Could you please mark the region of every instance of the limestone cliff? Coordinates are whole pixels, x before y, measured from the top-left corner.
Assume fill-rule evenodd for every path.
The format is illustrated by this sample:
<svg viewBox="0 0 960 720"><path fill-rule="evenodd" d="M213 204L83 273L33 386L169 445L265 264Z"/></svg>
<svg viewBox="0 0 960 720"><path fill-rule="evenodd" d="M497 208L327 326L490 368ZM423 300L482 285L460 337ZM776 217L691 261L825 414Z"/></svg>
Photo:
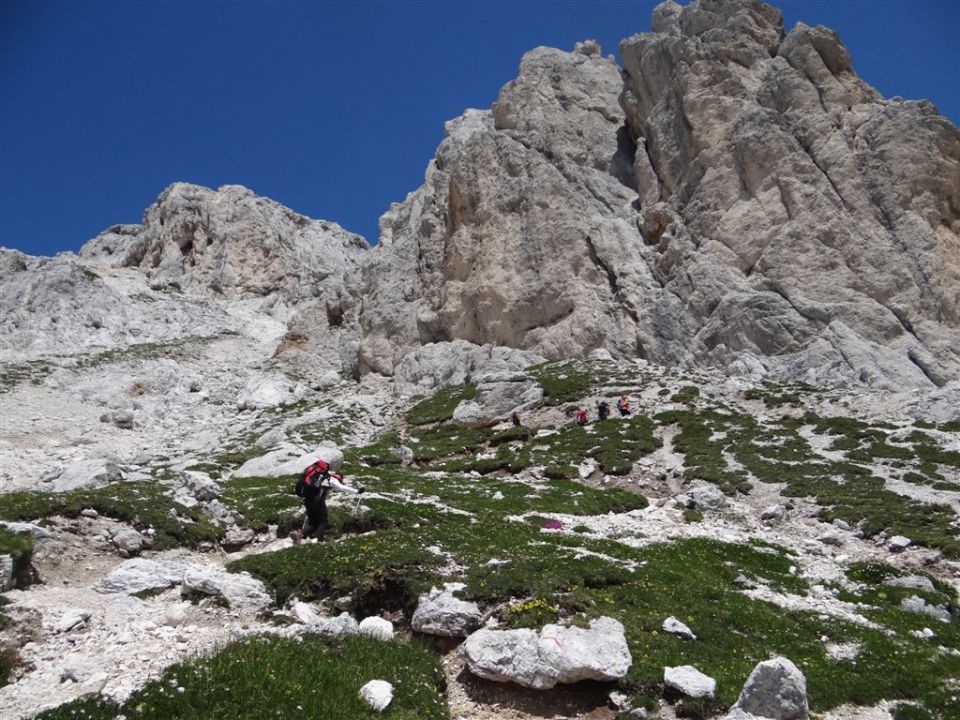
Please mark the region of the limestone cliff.
<svg viewBox="0 0 960 720"><path fill-rule="evenodd" d="M360 370L391 374L399 359L421 343L458 339L527 349L551 358L581 356L598 347L663 363L725 366L735 372L764 372L813 380L853 379L882 384L940 385L960 371L960 133L928 103L883 99L855 75L847 52L833 31L799 25L786 35L779 10L755 0L698 0L685 7L665 2L654 11L653 31L622 42L623 73L589 41L569 53L539 47L522 58L519 77L504 87L491 111L469 111L447 125L447 135L428 167L424 185L381 218L381 243L364 268Z"/></svg>

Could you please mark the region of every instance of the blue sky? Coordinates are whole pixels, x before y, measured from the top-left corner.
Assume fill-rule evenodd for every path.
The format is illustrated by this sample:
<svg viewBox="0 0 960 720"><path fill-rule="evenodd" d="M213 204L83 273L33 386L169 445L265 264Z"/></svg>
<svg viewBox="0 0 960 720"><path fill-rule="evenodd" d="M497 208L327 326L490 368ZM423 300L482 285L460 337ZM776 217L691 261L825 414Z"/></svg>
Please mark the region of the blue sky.
<svg viewBox="0 0 960 720"><path fill-rule="evenodd" d="M0 244L37 255L76 249L107 226L140 221L142 212L170 182L185 181L210 186L239 183L311 217L333 220L375 243L378 216L421 183L425 167L442 137L443 123L469 107L490 107L500 87L514 77L522 53L540 44L570 49L577 40L594 37L612 54L623 37L648 30L654 1L546 2L151 2L0 0ZM780 3L789 29L797 20L835 28L851 51L857 72L885 95L930 99L956 124L960 119L960 0L793 0Z"/></svg>

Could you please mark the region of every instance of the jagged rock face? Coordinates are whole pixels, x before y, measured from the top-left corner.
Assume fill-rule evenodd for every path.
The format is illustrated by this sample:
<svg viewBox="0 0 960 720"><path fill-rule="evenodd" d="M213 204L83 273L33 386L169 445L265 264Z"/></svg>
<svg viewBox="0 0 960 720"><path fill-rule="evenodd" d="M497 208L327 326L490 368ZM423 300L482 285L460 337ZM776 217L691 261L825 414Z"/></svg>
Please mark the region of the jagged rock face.
<svg viewBox="0 0 960 720"><path fill-rule="evenodd" d="M471 110L447 125L447 133L427 171L424 185L381 218L381 242L364 271L360 370L391 374L404 354L418 345L454 339L526 349L550 358L584 356L597 346L662 363L730 366L731 371L821 381L843 379L912 387L942 384L960 372L960 239L960 134L927 103L884 100L854 74L847 51L833 32L800 24L785 36L780 10L753 0L698 0L685 7L665 2L654 11L653 31L623 41L624 75L589 42L570 54L540 47L524 56L518 78L504 87L491 112Z"/></svg>
<svg viewBox="0 0 960 720"><path fill-rule="evenodd" d="M697 323L687 345L698 359L721 363L739 350L769 356L793 354L790 373L807 375L812 368L847 365L864 379L940 385L960 370L960 238L960 133L928 103L884 100L854 74L849 55L833 31L800 23L787 36L777 9L753 0L698 0L683 8L669 0L656 8L652 31L621 42L626 79L622 100L631 132L642 151L636 155L635 172L645 239L658 249L651 269Z"/></svg>
<svg viewBox="0 0 960 720"><path fill-rule="evenodd" d="M446 137L428 168L424 185L381 218L381 241L365 271L361 370L392 374L401 357L419 344L456 340L526 349L549 358L570 357L606 344L623 355L647 354L645 336L656 335L658 323L672 332L673 298L664 296L637 253L642 244L634 222L633 144L626 132L618 97L623 85L617 65L601 57L595 44L583 44L577 53L539 48L524 55L518 78L503 88L492 111L469 111L446 125ZM676 346L670 359L677 359L683 350Z"/></svg>
<svg viewBox="0 0 960 720"><path fill-rule="evenodd" d="M290 303L317 297L332 284L342 291L342 276L356 269L368 246L360 236L345 231L334 223L312 220L240 186L225 186L216 191L180 182L167 188L145 212L142 224L114 226L87 243L80 251L79 257L120 267L137 267L144 271L154 288L170 288L192 294L209 295L214 294L234 299L278 293Z"/></svg>
<svg viewBox="0 0 960 720"><path fill-rule="evenodd" d="M87 243L77 256L66 252L52 258L35 258L0 247L0 336L15 359L50 354L63 355L149 343L167 343L239 333L257 340L269 354L260 361L276 360L282 368L307 378L329 372L354 374L358 344L355 275L368 250L364 240L332 223L311 220L239 186L227 186L216 191L179 182L167 188L145 212L143 224L114 226Z"/></svg>
<svg viewBox="0 0 960 720"><path fill-rule="evenodd" d="M268 297L278 303L270 312L288 324L286 338L275 350L286 366L306 376L319 368L354 373L358 343L355 322L357 299L352 279L369 248L363 238L327 221L312 220L240 186L225 186L216 191L178 182L166 189L146 211L141 226L117 225L90 241L79 252L83 260L112 266L137 268L145 274L152 289L180 291L189 296L237 299Z"/></svg>

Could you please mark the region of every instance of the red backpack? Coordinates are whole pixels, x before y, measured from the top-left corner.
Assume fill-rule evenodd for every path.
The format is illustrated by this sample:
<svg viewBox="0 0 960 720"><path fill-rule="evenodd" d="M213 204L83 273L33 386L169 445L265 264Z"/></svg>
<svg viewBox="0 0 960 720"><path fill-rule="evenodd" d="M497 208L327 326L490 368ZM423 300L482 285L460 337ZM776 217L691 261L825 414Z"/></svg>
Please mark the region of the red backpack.
<svg viewBox="0 0 960 720"><path fill-rule="evenodd" d="M323 481L329 477L329 465L325 460L319 459L305 469L295 485L295 494L300 497L305 497L308 493L311 495L318 493L323 489L322 485Z"/></svg>

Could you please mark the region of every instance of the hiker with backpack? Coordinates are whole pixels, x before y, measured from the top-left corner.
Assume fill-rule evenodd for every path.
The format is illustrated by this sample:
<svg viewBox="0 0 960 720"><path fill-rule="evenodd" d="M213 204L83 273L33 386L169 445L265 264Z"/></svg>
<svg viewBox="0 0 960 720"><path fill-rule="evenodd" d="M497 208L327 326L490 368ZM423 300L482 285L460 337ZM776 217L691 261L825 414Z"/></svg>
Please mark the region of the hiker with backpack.
<svg viewBox="0 0 960 720"><path fill-rule="evenodd" d="M598 417L599 421L603 421L609 417L609 407L608 403L604 400L597 402Z"/></svg>
<svg viewBox="0 0 960 720"><path fill-rule="evenodd" d="M587 415L586 410L582 408L578 408L576 418L577 425L581 426L585 426L587 423Z"/></svg>
<svg viewBox="0 0 960 720"><path fill-rule="evenodd" d="M330 490L337 490L359 495L365 491L364 487L353 488L343 483L343 476L330 470L329 463L320 458L305 469L296 483L295 492L298 496L303 498L306 514L301 529L292 531L289 536L297 546L301 544L304 538L315 537L321 542L329 525L326 497Z"/></svg>
<svg viewBox="0 0 960 720"><path fill-rule="evenodd" d="M626 395L622 395L617 402L617 408L621 416L626 416L630 414L629 401Z"/></svg>

